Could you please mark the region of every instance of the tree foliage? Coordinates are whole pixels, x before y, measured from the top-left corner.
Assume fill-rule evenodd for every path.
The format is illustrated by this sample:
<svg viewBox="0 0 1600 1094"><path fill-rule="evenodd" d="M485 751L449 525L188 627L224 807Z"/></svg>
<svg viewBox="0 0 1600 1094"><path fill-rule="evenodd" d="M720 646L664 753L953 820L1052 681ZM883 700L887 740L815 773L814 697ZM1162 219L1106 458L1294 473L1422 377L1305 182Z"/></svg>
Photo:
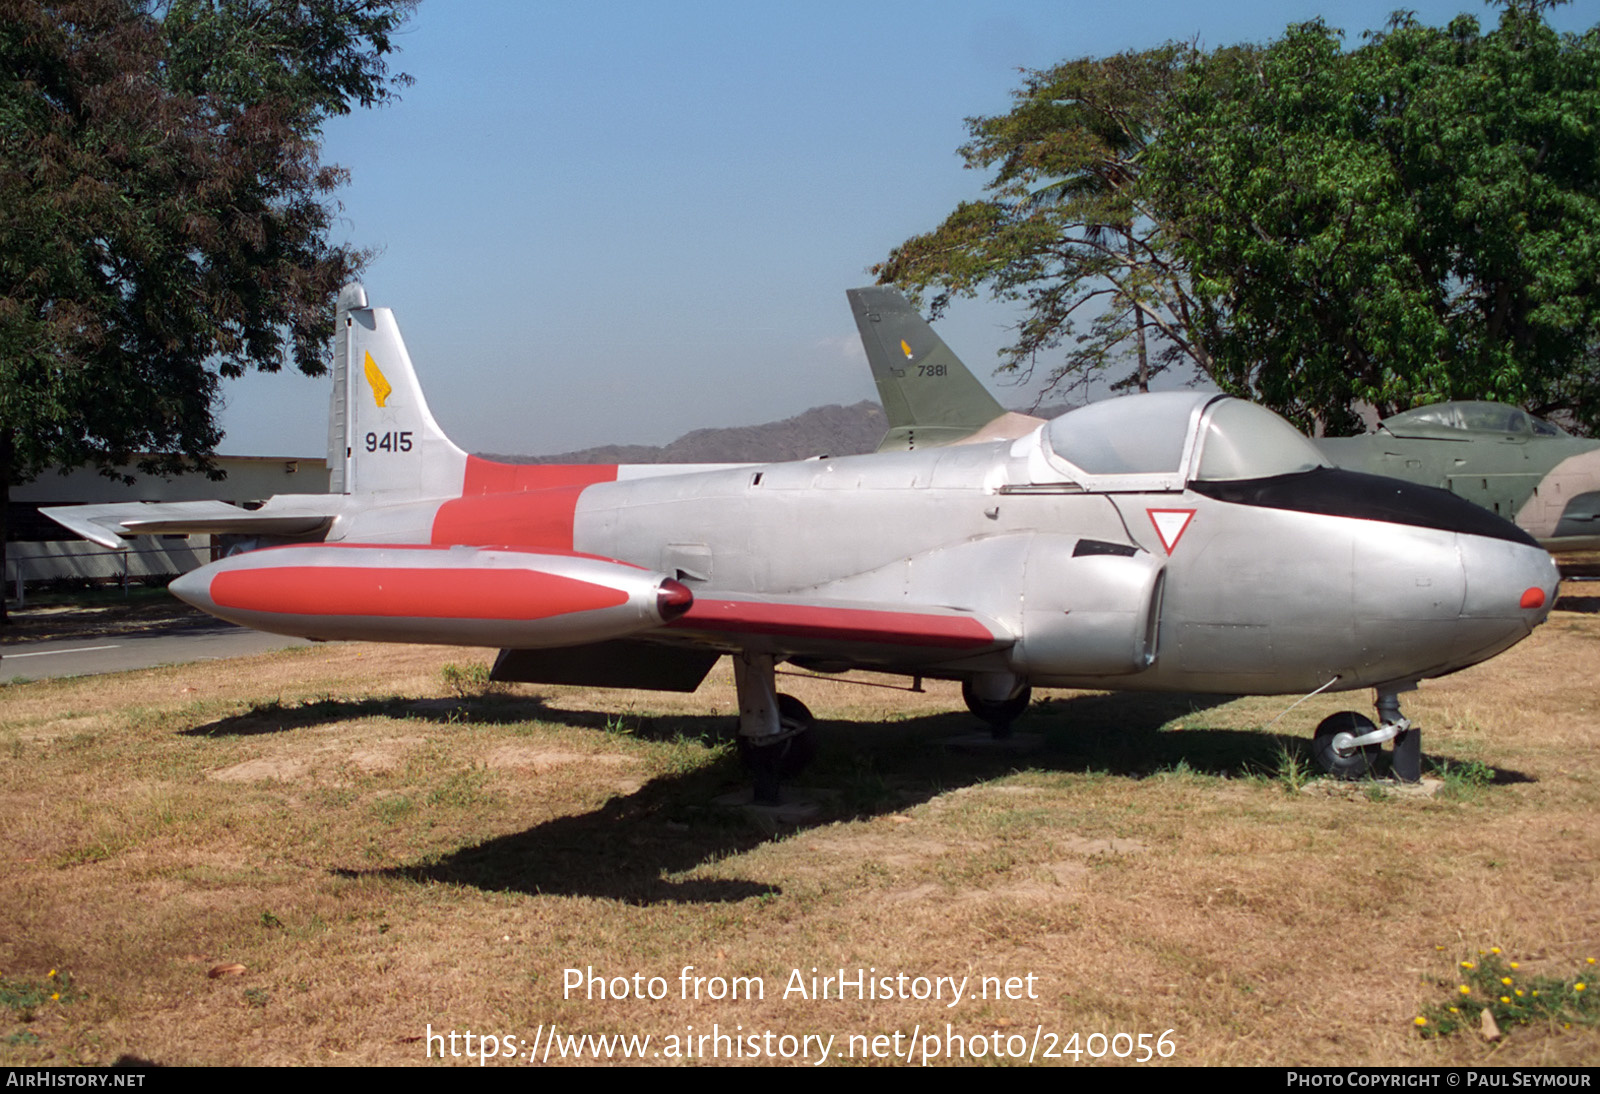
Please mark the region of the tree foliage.
<svg viewBox="0 0 1600 1094"><path fill-rule="evenodd" d="M406 78L389 74L386 59L413 0L60 0L0 0L0 395L0 476L13 483L51 466L136 464L153 474L211 468L206 458L219 438L213 412L220 378L291 363L310 374L322 371L334 296L363 256L327 239L343 170L318 162L319 127L328 116L383 103Z"/></svg>
<svg viewBox="0 0 1600 1094"><path fill-rule="evenodd" d="M985 285L999 299L1026 303L1028 313L1014 343L1004 351L1006 367L1030 371L1039 357L1066 347L1052 378L1091 376L1131 353L1138 364L1124 382L1140 384L1182 356L1204 360L1204 349L1189 336L1189 302L1182 270L1175 266L1161 228L1147 216L1141 161L1161 132L1167 103L1193 54L1187 47L1169 46L1157 50L1067 62L1046 71L1029 73L1009 114L968 119L972 140L960 150L969 167L994 171L986 199L963 203L934 231L904 242L873 273L918 294L934 289L930 310L937 316L956 295L973 296ZM1153 355L1147 348L1147 333L1159 343Z"/></svg>
<svg viewBox="0 0 1600 1094"><path fill-rule="evenodd" d="M1010 114L970 120L969 166L993 170L988 199L963 204L937 230L901 244L877 270L881 280L936 293L933 309L980 290L1027 305L1018 340L1005 353L1012 368L1049 354L1053 379L1089 377L1113 360L1135 359L1141 320L1161 336L1158 364L1185 359L1220 385L1329 432L1355 428L1358 402L1389 412L1444 398L1489 398L1521 403L1537 413L1565 411L1591 429L1600 418L1600 28L1580 36L1556 34L1545 19L1546 0L1503 0L1497 28L1486 33L1471 16L1431 29L1404 15L1351 50L1322 22L1291 27L1274 43L1199 52L1181 47L1066 64L1028 77Z"/></svg>
<svg viewBox="0 0 1600 1094"><path fill-rule="evenodd" d="M1434 29L1401 15L1355 50L1344 51L1338 33L1317 22L1294 27L1268 48L1218 51L1196 67L1196 79L1177 96L1170 126L1148 160L1152 198L1189 273L1217 383L1331 431L1356 427L1352 404L1361 400L1386 413L1445 398L1488 398L1523 404L1540 414L1564 409L1592 427L1597 421L1595 355L1600 333L1600 33L1563 37L1549 28L1538 5L1507 6L1489 34L1467 15Z"/></svg>

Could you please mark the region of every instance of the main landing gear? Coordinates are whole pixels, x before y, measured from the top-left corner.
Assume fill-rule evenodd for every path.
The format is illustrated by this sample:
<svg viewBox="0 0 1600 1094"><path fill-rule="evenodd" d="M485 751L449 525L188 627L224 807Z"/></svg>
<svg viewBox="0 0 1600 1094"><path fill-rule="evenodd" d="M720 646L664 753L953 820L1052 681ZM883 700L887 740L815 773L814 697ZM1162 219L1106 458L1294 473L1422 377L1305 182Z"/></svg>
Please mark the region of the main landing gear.
<svg viewBox="0 0 1600 1094"><path fill-rule="evenodd" d="M988 725L997 740L1011 737L1013 723L1027 708L1031 700L1031 687L1023 680L1008 673L985 673L962 681L962 696L970 712Z"/></svg>
<svg viewBox="0 0 1600 1094"><path fill-rule="evenodd" d="M1352 780L1375 776L1383 742L1394 740L1390 771L1399 781L1411 783L1421 781L1420 731L1401 714L1398 695L1401 690L1413 690L1412 686L1379 692L1376 705L1381 724L1376 726L1370 719L1351 711L1340 712L1325 719L1316 729L1312 745L1312 756L1317 765L1324 773L1340 779Z"/></svg>
<svg viewBox="0 0 1600 1094"><path fill-rule="evenodd" d="M809 764L816 751L815 720L803 703L791 696L775 693L775 662L771 654L746 653L734 655L733 662L740 718L738 742L739 758L753 779L755 804L773 806L781 804L780 783L794 778Z"/></svg>

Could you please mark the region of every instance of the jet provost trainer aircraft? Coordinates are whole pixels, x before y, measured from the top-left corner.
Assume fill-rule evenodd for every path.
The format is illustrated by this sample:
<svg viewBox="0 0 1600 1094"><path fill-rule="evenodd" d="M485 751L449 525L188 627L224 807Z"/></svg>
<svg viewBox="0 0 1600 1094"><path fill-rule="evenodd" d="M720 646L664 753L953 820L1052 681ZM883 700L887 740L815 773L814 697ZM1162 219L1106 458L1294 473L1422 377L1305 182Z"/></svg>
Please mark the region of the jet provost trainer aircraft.
<svg viewBox="0 0 1600 1094"><path fill-rule="evenodd" d="M453 445L431 417L393 316L352 285L341 294L331 424L335 495L274 498L253 513L209 503L58 508L49 515L103 544L138 533L217 532L252 547L177 579L173 592L223 619L297 637L500 646L493 677L506 680L694 691L719 656L733 655L741 742L761 800L771 800L804 754L812 718L800 703L775 693L775 666L785 661L825 672L850 668L960 681L970 709L1003 728L1027 705L1031 685L1268 694L1375 687L1381 727L1353 713L1332 717L1316 733L1314 753L1330 772L1365 772L1382 742L1394 739L1397 774L1418 777L1418 734L1400 714L1399 693L1510 648L1548 615L1558 581L1551 558L1516 527L1446 492L1330 468L1307 439L1269 411L1228 397L1186 391L1093 403L1012 439L765 466L512 466L477 459Z"/></svg>

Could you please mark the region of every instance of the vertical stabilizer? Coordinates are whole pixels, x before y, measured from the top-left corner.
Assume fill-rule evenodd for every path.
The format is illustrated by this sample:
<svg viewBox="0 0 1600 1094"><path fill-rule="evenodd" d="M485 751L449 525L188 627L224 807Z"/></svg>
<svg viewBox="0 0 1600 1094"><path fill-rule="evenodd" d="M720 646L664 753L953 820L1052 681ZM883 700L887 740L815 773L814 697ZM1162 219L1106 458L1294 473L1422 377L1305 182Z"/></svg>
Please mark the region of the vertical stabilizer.
<svg viewBox="0 0 1600 1094"><path fill-rule="evenodd" d="M945 445L967 438L1007 413L896 289L876 286L846 291L890 428L878 450L905 449Z"/></svg>
<svg viewBox="0 0 1600 1094"><path fill-rule="evenodd" d="M467 455L448 439L432 417L391 310L368 307L363 286L353 283L340 291L334 354L334 382L329 427L331 490L340 493L390 496L396 501L421 497L454 497L461 493Z"/></svg>

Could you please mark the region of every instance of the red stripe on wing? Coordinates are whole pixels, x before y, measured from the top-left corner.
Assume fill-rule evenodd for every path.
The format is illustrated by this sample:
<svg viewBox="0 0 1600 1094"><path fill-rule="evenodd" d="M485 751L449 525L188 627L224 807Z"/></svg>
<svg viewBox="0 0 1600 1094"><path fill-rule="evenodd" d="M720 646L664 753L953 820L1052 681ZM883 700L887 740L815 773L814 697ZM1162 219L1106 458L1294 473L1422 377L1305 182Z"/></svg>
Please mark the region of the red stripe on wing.
<svg viewBox="0 0 1600 1094"><path fill-rule="evenodd" d="M697 598L688 612L670 625L684 629L921 647L975 649L993 646L997 637L976 618L961 615L907 612L875 609Z"/></svg>

